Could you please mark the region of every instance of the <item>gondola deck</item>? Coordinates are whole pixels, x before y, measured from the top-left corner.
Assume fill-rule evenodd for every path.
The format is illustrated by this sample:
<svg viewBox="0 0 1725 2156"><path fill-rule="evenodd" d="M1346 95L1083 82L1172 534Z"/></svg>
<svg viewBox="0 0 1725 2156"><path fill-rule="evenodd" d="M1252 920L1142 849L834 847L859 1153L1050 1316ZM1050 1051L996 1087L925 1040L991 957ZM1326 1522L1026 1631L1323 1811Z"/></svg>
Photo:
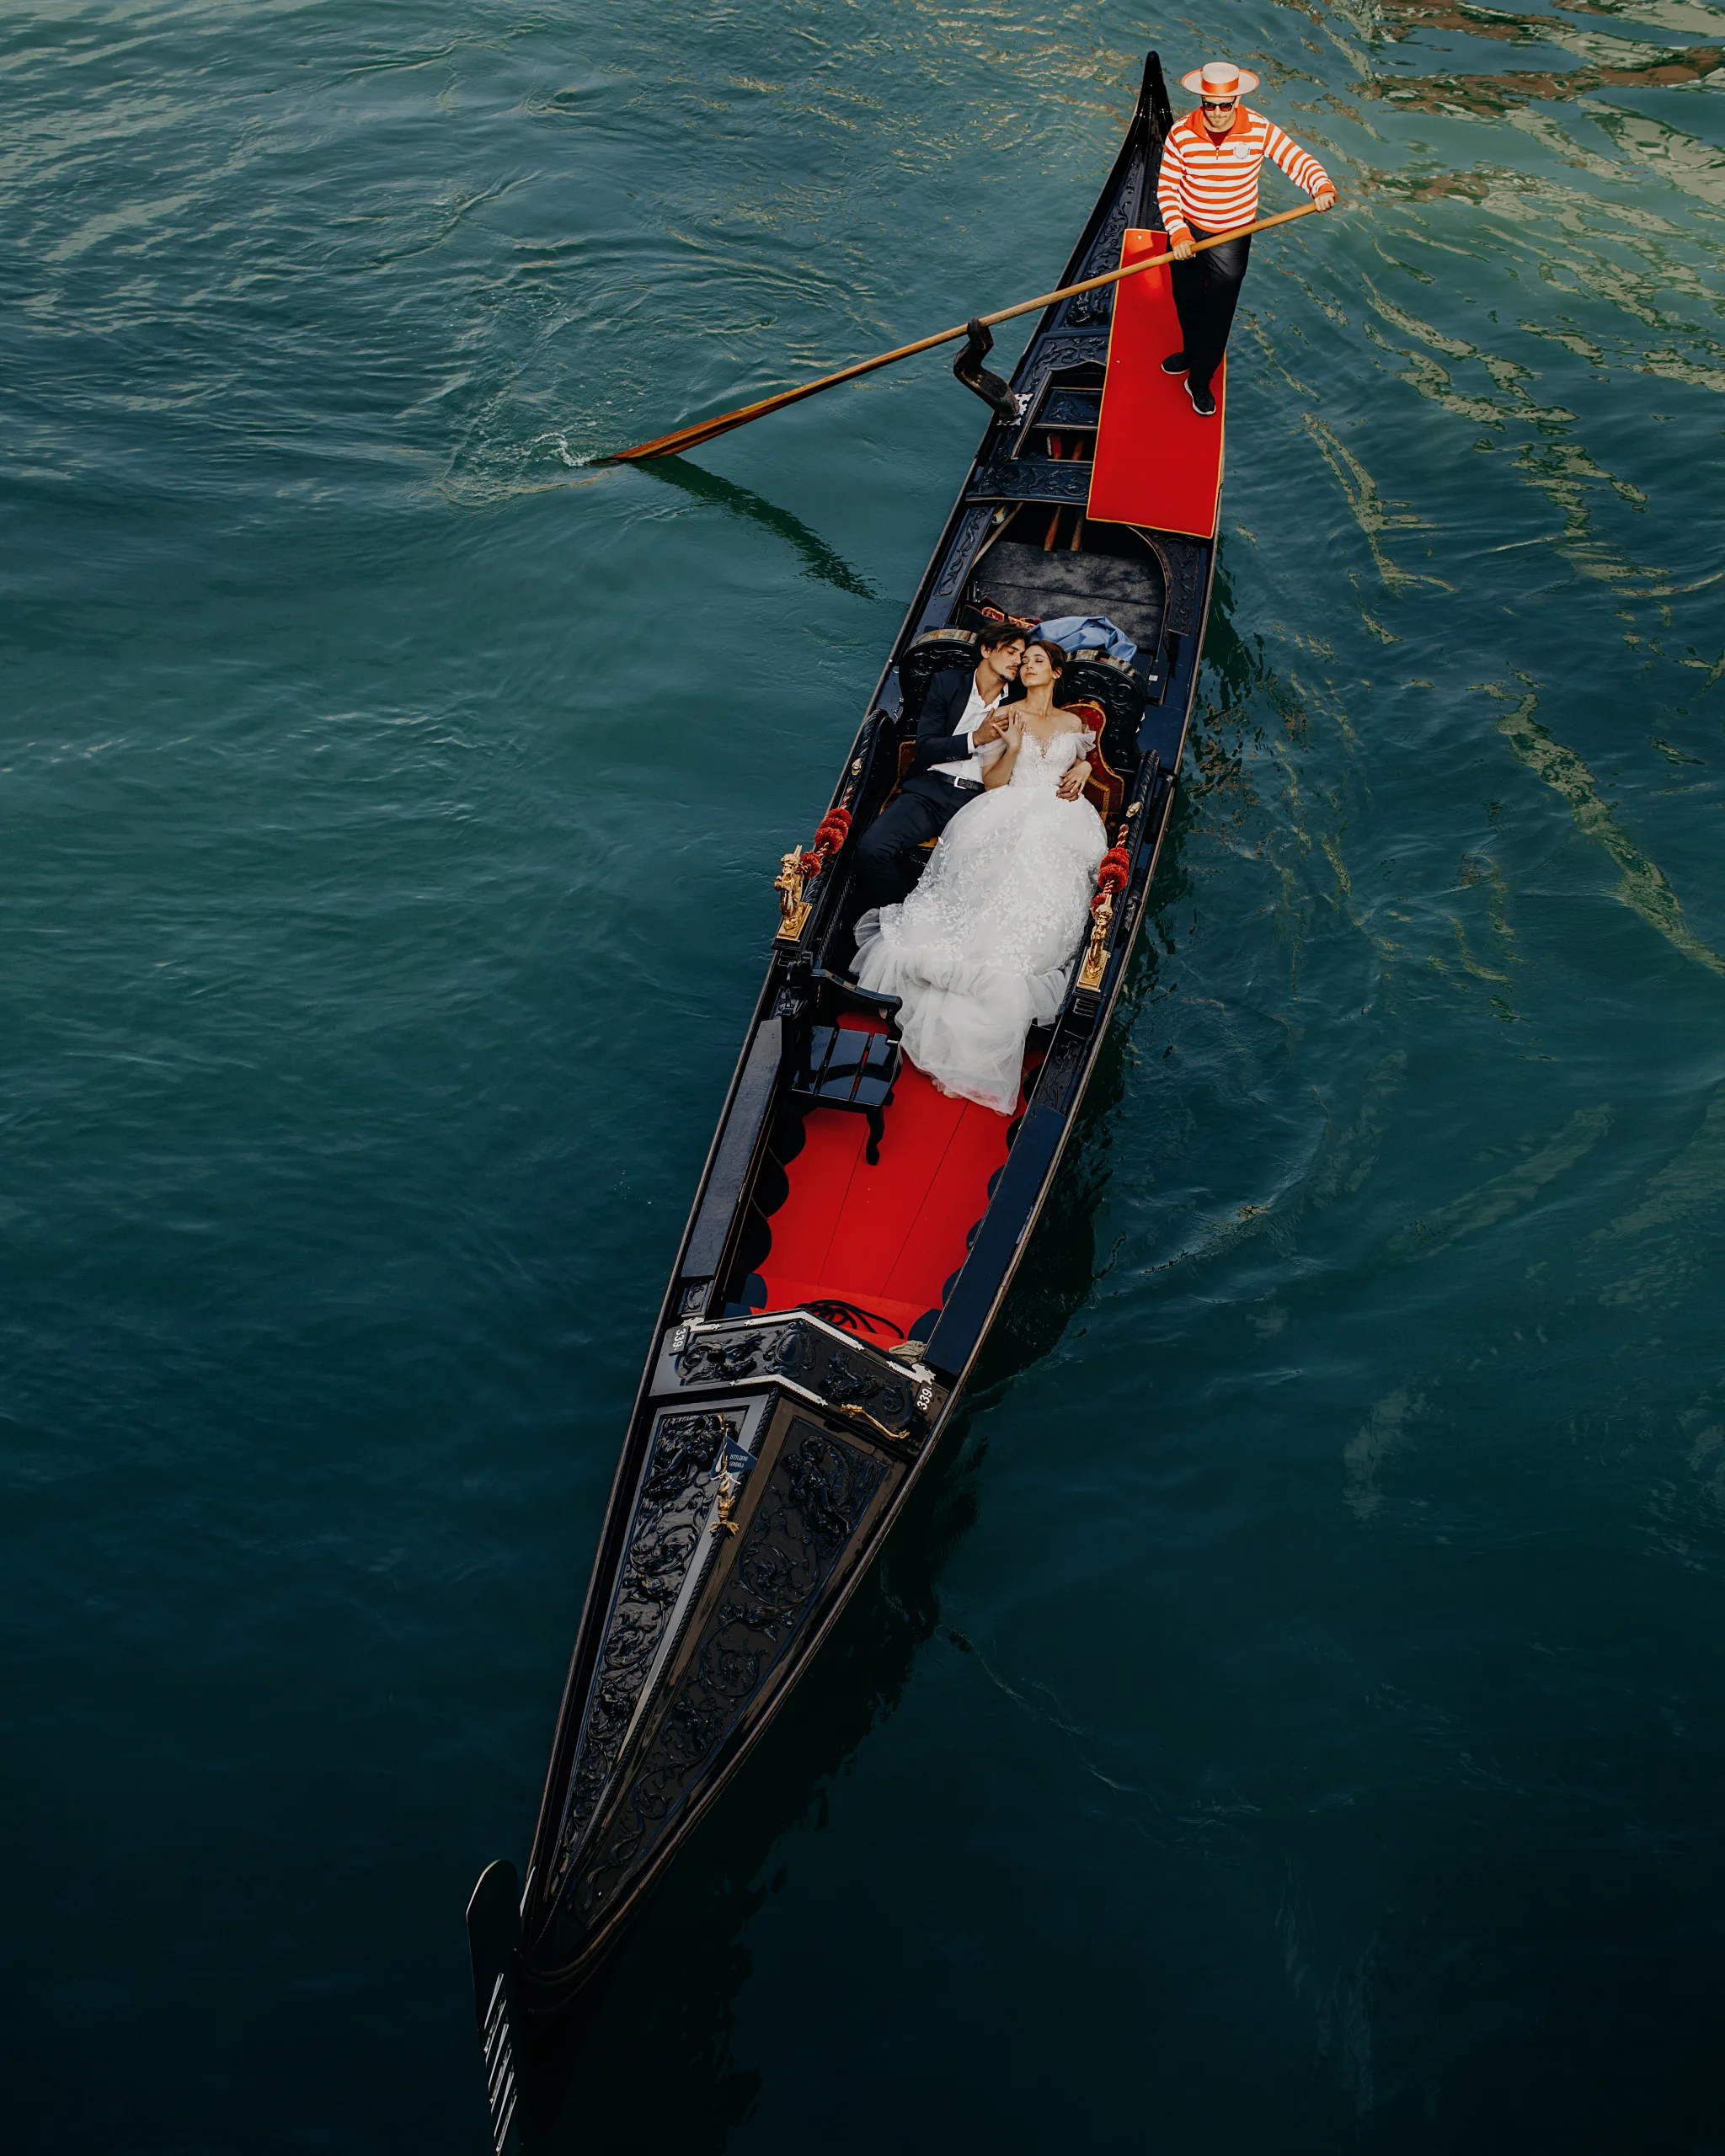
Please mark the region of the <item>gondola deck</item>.
<svg viewBox="0 0 1725 2156"><path fill-rule="evenodd" d="M1180 326L1167 275L1157 272L1124 281L1118 292L1088 507L1092 519L1134 526L1145 525L1206 540L1215 536L1221 485L1227 365L1223 359L1212 385L1219 411L1214 419L1201 419L1192 407L1182 379L1163 374L1161 362L1182 343ZM1123 235L1122 262L1166 251L1166 235L1160 232L1130 228Z"/></svg>
<svg viewBox="0 0 1725 2156"><path fill-rule="evenodd" d="M949 1283L965 1262L969 1237L987 1209L990 1190L1007 1158L1010 1123L993 1111L943 1095L914 1066L905 1065L897 1081L877 1165L866 1161L868 1130L857 1116L816 1107L802 1122L802 1149L786 1166L786 1198L766 1217L772 1243L746 1287L766 1312L809 1308L879 1348L929 1337Z"/></svg>
<svg viewBox="0 0 1725 2156"><path fill-rule="evenodd" d="M1111 360L1116 291L1103 286L1046 309L991 419L891 653L809 853L793 848L781 864L779 929L658 1319L612 1488L565 1690L525 1887L506 1862L485 1871L467 1915L497 2150L531 2139L551 2111L556 2031L617 1935L750 1748L833 1625L943 1433L1048 1196L1122 986L1169 823L1210 603L1221 422L1197 439L1178 382L1138 379L1166 339L1154 304L1126 299ZM1100 736L1089 792L1112 842L1058 1018L1031 1042L1014 1117L945 1097L901 1056L890 1000L866 995L847 976L861 900L851 875L857 840L901 782L928 684L944 668L975 666L979 629L1001 617L1108 616L1139 646L1130 662L1081 651L1061 676L1061 702L1089 705ZM1157 158L1172 115L1153 53L1128 135L1067 268L1069 286L1111 269L1154 218ZM1092 487L1132 514L1111 522Z"/></svg>

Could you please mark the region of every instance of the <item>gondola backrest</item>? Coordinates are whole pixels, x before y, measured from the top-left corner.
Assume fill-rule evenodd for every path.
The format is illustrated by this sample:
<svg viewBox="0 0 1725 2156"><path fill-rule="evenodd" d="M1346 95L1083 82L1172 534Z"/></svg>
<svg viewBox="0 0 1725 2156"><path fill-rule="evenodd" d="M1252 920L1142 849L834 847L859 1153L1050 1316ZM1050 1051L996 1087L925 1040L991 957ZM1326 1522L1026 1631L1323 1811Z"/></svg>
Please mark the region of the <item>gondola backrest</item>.
<svg viewBox="0 0 1725 2156"><path fill-rule="evenodd" d="M953 627L932 628L914 640L899 661L898 672L902 696L901 725L906 733L913 735L930 683L937 673L962 665L975 668L979 654L978 638L973 632Z"/></svg>
<svg viewBox="0 0 1725 2156"><path fill-rule="evenodd" d="M1111 828L1120 813L1127 790L1127 776L1114 766L1110 755L1108 735L1108 716L1103 706L1092 697L1074 698L1062 694L1063 707L1081 716L1097 732L1097 745L1088 756L1092 772L1084 788L1085 797L1096 808L1105 825Z"/></svg>
<svg viewBox="0 0 1725 2156"><path fill-rule="evenodd" d="M1060 703L1070 707L1086 702L1097 709L1103 718L1098 738L1109 769L1119 779L1122 797L1139 762L1138 738L1146 699L1146 683L1135 669L1125 662L1099 656L1072 659L1060 676L1059 693Z"/></svg>

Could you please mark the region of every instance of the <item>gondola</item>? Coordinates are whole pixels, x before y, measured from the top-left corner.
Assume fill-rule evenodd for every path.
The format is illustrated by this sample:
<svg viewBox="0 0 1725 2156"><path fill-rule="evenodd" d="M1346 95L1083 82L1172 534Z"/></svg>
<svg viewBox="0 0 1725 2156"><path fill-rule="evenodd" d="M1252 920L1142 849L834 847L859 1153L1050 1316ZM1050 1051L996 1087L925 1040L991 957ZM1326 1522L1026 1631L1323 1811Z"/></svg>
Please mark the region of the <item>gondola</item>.
<svg viewBox="0 0 1725 2156"><path fill-rule="evenodd" d="M537 2033L563 2015L816 1653L941 1440L1052 1186L1125 975L1172 813L1212 590L1223 419L1200 420L1158 363L1180 341L1166 276L1158 272L1065 300L1043 314L1008 385L983 371L976 339L954 369L993 413L812 842L783 856L770 959L657 1321L610 1499L567 1684L525 1885L500 1861L483 1873L467 1910L478 2013L498 2152L531 2137ZM975 664L978 631L1000 618L1106 617L1137 647L1132 659L1081 649L1060 679L1060 702L1088 707L1099 741L1087 789L1111 840L1058 1020L1028 1040L1018 1111L1011 1118L940 1093L902 1054L892 1000L863 994L846 975L859 903L850 875L857 839L906 775L921 703L937 671ZM1153 190L1171 109L1157 56L1150 54L1130 130L1061 281L1070 285L1164 247Z"/></svg>

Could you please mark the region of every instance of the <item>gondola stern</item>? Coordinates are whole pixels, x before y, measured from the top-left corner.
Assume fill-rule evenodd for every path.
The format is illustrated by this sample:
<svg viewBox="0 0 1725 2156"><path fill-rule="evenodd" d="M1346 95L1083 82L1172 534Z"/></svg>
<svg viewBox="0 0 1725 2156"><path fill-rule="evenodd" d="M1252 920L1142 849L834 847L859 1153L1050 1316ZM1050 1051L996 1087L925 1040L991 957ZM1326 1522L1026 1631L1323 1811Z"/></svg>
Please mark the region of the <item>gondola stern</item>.
<svg viewBox="0 0 1725 2156"><path fill-rule="evenodd" d="M466 1918L473 1981L476 2023L485 2063L489 2109L495 2156L517 2156L521 2148L521 2059L517 2035L521 1884L515 1865L505 1859L489 1864L476 1884L467 1908Z"/></svg>
<svg viewBox="0 0 1725 2156"><path fill-rule="evenodd" d="M919 1470L951 1395L927 1364L891 1358L804 1309L669 1326L650 1370L641 1411L640 1465L617 1565L594 1607L588 1684L526 1952L536 1995L577 1988L628 1910L649 1887L778 1705L848 1596Z"/></svg>

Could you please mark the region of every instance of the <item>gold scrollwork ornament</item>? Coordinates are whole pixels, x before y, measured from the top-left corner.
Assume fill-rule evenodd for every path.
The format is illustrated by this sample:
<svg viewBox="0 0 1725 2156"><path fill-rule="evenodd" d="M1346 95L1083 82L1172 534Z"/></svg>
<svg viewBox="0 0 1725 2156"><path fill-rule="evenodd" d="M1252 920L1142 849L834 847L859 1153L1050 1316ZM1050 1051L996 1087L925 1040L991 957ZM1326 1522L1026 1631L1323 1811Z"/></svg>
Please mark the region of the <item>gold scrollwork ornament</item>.
<svg viewBox="0 0 1725 2156"><path fill-rule="evenodd" d="M774 880L774 887L780 894L782 919L774 941L789 943L799 942L812 910L812 902L804 898L800 848L793 847L782 857L779 873Z"/></svg>
<svg viewBox="0 0 1725 2156"><path fill-rule="evenodd" d="M1079 973L1077 985L1081 990L1095 990L1100 988L1106 967L1108 937L1114 910L1114 894L1104 891L1093 906L1093 926L1087 949Z"/></svg>

